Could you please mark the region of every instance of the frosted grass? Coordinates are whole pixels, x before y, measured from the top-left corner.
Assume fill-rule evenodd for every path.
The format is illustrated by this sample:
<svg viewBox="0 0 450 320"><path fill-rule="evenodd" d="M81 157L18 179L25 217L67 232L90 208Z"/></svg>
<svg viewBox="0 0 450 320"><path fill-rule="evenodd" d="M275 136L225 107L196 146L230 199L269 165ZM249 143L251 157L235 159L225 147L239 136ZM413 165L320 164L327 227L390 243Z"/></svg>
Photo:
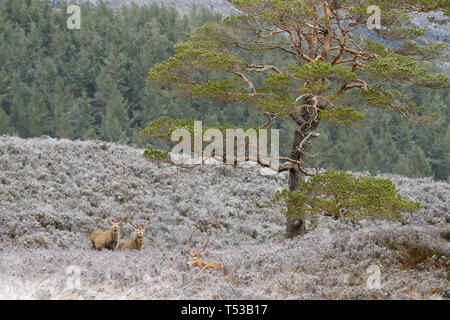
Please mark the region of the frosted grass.
<svg viewBox="0 0 450 320"><path fill-rule="evenodd" d="M165 165L159 166L142 159L143 150L105 142L57 140L52 138L30 139L2 136L0 140L0 271L0 298L105 299L406 299L448 299L449 292L450 216L448 210L450 184L429 179L413 179L389 175L406 199L420 200L424 207L418 213L406 214L404 223L366 220L356 223L324 217L308 222L308 233L300 239L284 240L285 217L270 202L273 193L286 185L288 175L262 176L254 165L236 169L211 165L188 170ZM115 219L125 213L124 205L128 205L135 224L145 223L148 215L155 217L146 234L146 241L141 252L94 251L90 248L89 233L97 229L108 230L107 219L101 216L101 204L106 204L108 214ZM219 271L188 268L188 238L191 230L199 230L194 237L194 247L200 247L205 243L200 231L208 231L212 241L203 256L205 261L224 265L232 276L228 281ZM367 267L377 264L381 270L381 289L367 289ZM69 290L67 285L72 276L66 272L70 265L80 269L78 290ZM125 223L121 227L121 239L128 239L134 236L132 227Z"/></svg>

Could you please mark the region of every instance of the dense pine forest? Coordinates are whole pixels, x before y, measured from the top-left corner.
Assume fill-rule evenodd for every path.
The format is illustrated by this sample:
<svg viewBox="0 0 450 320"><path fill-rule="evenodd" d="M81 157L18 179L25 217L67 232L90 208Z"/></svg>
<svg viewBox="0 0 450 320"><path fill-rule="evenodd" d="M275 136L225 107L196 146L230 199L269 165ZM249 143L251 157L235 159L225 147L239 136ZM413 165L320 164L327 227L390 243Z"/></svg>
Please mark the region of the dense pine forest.
<svg viewBox="0 0 450 320"><path fill-rule="evenodd" d="M147 142L139 131L150 121L162 116L183 119L202 119L208 126L221 124L252 127L264 123L264 119L249 115L256 112L243 103L229 106L205 100L172 98L156 83L146 80L148 71L153 65L171 57L175 44L186 39L192 29L212 20L220 20L222 15L200 8L191 10L189 14L180 16L175 8L155 5L140 7L133 5L115 11L102 3L95 7L83 4L81 9L82 21L81 30L67 30L66 3L54 8L47 1L29 0L1 0L0 8L0 134L16 135L25 138L47 135L52 137L83 140L96 139L142 146ZM415 103L440 116L441 123L428 128L402 121L399 116L379 110L370 111L362 126L345 130L322 124L319 131L321 135L311 147L310 165L347 170L394 173L410 177L431 176L439 180L449 180L450 165L449 90L425 90L410 89ZM280 137L290 136L282 131L291 132L288 122L277 120L276 126L282 130ZM286 154L291 146L291 141L281 140L281 153ZM280 59L272 53L267 53L269 59Z"/></svg>

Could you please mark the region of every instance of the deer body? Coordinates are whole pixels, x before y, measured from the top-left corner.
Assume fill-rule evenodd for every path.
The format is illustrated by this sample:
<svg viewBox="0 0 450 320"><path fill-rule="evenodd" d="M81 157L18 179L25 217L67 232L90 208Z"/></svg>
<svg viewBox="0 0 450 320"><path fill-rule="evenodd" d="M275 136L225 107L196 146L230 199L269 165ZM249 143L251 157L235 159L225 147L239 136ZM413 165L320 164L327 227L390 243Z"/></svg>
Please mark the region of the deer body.
<svg viewBox="0 0 450 320"><path fill-rule="evenodd" d="M109 250L114 250L117 246L119 239L119 226L125 217L120 218L116 220L111 219L105 212L103 206L103 213L108 219L111 225L111 229L105 232L100 230L93 231L90 235L90 240L93 247L98 250L102 250L104 248L111 249Z"/></svg>
<svg viewBox="0 0 450 320"><path fill-rule="evenodd" d="M144 243L144 238L139 238L136 234L135 238L134 238L130 240L122 241L119 245L118 249L121 251L128 249L131 250L136 250L140 251L141 250Z"/></svg>
<svg viewBox="0 0 450 320"><path fill-rule="evenodd" d="M201 267L203 271L204 270L208 268L215 269L219 270L225 273L224 268L218 264L214 263L205 263L201 258L197 257L193 256L195 257L191 257L191 259L189 263L187 263L191 266L194 266Z"/></svg>
<svg viewBox="0 0 450 320"><path fill-rule="evenodd" d="M225 269L225 268L218 264L214 263L206 263L200 258L200 254L206 249L209 243L209 237L205 234L207 240L206 244L203 249L199 250L201 251L195 252L192 248L191 244L193 233L193 231L189 239L189 249L190 259L188 263L189 267L190 266L202 267L202 271L208 268L215 269L221 271L226 275L227 273Z"/></svg>
<svg viewBox="0 0 450 320"><path fill-rule="evenodd" d="M95 249L101 250L102 248L106 248L112 250L116 248L119 238L119 232L115 231L111 228L112 229L106 232L105 232L98 230L91 233L90 238L92 244Z"/></svg>
<svg viewBox="0 0 450 320"><path fill-rule="evenodd" d="M119 247L118 246L119 251L122 251L127 249L132 250L136 250L140 251L143 247L144 241L145 232L152 220L152 219L145 225L142 227L140 227L132 223L130 217L128 213L128 207L126 215L130 224L134 229L136 233L136 235L133 239L120 242Z"/></svg>

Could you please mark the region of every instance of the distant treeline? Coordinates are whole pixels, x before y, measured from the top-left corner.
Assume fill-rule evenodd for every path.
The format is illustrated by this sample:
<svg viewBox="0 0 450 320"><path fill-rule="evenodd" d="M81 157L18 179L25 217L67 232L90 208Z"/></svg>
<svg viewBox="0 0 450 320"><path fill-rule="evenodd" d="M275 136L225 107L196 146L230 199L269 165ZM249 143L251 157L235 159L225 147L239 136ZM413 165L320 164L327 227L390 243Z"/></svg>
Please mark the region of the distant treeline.
<svg viewBox="0 0 450 320"><path fill-rule="evenodd" d="M177 99L164 94L164 89L146 79L149 67L172 56L174 44L186 39L192 29L209 21L220 20L220 15L199 8L181 17L173 7L166 8L155 5L144 7L132 6L114 10L101 3L97 7L81 6L81 30L68 30L65 2L56 8L51 7L48 0L0 0L0 134L17 135L26 138L44 135L73 139L98 139L142 146L147 142L139 133L138 129L160 116L183 119L187 118L202 120L207 125L232 125L250 127L263 124L266 118L250 116L256 113L245 104L227 105L199 99ZM322 124L320 128L321 136L311 143L309 164L329 168L396 173L412 177L429 176L445 180L449 178L450 165L449 90L410 90L415 102L440 115L443 120L441 125L430 128L404 123L398 116L378 110L370 110L364 126L348 130L335 128ZM273 124L281 130L281 154L287 154L291 144L289 121L278 120ZM267 53L274 60L280 59L272 53Z"/></svg>

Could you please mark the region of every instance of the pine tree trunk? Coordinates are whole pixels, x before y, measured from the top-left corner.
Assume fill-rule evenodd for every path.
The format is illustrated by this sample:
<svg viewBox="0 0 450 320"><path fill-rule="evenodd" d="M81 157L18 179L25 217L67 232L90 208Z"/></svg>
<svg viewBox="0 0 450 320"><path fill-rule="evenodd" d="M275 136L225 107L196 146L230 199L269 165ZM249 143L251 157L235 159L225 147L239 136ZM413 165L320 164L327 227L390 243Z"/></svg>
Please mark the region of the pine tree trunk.
<svg viewBox="0 0 450 320"><path fill-rule="evenodd" d="M309 133L316 130L319 123L318 119L314 120L309 118L307 114L303 114L303 119L306 120L304 124L296 128L294 135L294 140L293 145L291 151L291 159L296 160L304 160L304 157L307 144L306 143L302 146L302 150L297 149L307 136ZM295 215L287 215L286 231L285 238L293 238L300 235L304 234L305 230L305 224L304 219ZM293 166L289 172L289 190L293 191L297 190L299 185L299 181L303 176L296 166Z"/></svg>

